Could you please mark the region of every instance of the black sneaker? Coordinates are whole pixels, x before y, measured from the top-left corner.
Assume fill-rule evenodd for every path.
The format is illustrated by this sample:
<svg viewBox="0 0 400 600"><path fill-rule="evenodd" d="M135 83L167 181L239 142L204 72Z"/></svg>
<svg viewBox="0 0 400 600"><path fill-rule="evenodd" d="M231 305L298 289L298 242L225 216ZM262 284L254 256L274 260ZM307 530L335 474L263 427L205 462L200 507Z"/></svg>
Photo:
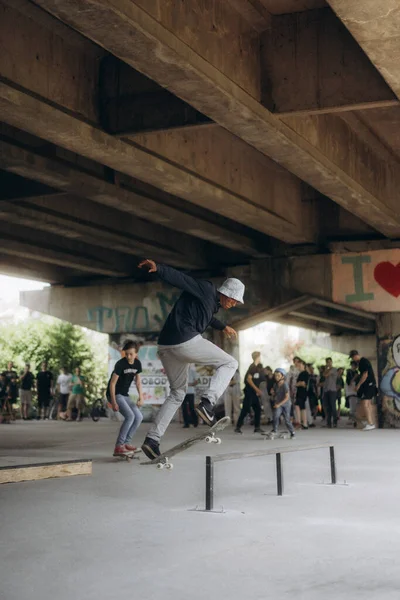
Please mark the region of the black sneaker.
<svg viewBox="0 0 400 600"><path fill-rule="evenodd" d="M234 432L239 434L243 434L242 430L240 428L236 427L234 431Z"/></svg>
<svg viewBox="0 0 400 600"><path fill-rule="evenodd" d="M204 421L204 423L210 426L214 425L216 422L216 420L211 402L206 398L202 398L200 403L195 409L200 418Z"/></svg>
<svg viewBox="0 0 400 600"><path fill-rule="evenodd" d="M254 430L254 434L255 433L265 434L266 432L261 428L255 428Z"/></svg>
<svg viewBox="0 0 400 600"><path fill-rule="evenodd" d="M145 455L151 460L152 460L158 457L161 453L159 449L159 443L151 438L147 437L146 437L143 444L142 444L141 448Z"/></svg>
<svg viewBox="0 0 400 600"><path fill-rule="evenodd" d="M295 432L293 432L290 434L290 438L292 439L296 437L295 434Z"/></svg>

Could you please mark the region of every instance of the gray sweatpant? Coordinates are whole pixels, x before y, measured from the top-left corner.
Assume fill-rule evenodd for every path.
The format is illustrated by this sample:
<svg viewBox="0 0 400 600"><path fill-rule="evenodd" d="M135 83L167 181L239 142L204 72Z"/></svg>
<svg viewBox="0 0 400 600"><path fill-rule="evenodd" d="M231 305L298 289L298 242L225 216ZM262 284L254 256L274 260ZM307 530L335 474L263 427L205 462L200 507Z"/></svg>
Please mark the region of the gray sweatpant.
<svg viewBox="0 0 400 600"><path fill-rule="evenodd" d="M209 388L203 395L214 405L224 392L238 367L237 360L208 340L204 339L200 334L188 341L174 346L158 346L159 356L169 381L170 387L169 395L155 417L154 422L147 435L154 440L159 441L185 397L188 384L188 370L190 364L206 365L215 367L216 371L211 379Z"/></svg>

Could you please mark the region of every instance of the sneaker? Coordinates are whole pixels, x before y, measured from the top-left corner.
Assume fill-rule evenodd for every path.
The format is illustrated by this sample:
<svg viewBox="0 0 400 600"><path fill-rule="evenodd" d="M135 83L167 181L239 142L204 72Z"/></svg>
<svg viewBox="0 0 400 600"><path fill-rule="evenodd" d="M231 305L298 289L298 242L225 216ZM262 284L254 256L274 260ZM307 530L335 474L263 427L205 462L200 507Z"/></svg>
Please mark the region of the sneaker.
<svg viewBox="0 0 400 600"><path fill-rule="evenodd" d="M362 430L363 431L374 430L376 428L374 424L368 424L368 422Z"/></svg>
<svg viewBox="0 0 400 600"><path fill-rule="evenodd" d="M254 430L254 434L255 433L265 434L266 432L261 428L255 428Z"/></svg>
<svg viewBox="0 0 400 600"><path fill-rule="evenodd" d="M151 460L158 457L161 453L159 449L159 443L155 440L151 439L153 438L146 437L143 444L142 444L141 448L145 455Z"/></svg>
<svg viewBox="0 0 400 600"><path fill-rule="evenodd" d="M302 424L301 427L302 430L308 430L309 427Z"/></svg>
<svg viewBox="0 0 400 600"><path fill-rule="evenodd" d="M240 428L236 427L234 430L235 433L239 434L243 434L242 430Z"/></svg>
<svg viewBox="0 0 400 600"><path fill-rule="evenodd" d="M182 427L186 429L186 428L190 428L190 425L186 424Z"/></svg>
<svg viewBox="0 0 400 600"><path fill-rule="evenodd" d="M113 456L119 456L123 455L124 456L128 454L129 454L129 452L125 445L116 445L113 454Z"/></svg>
<svg viewBox="0 0 400 600"><path fill-rule="evenodd" d="M292 432L290 435L290 439L292 439L296 437L295 432Z"/></svg>
<svg viewBox="0 0 400 600"><path fill-rule="evenodd" d="M206 398L202 398L200 403L195 409L200 418L204 421L203 422L210 426L214 425L216 422L216 420L211 402Z"/></svg>
<svg viewBox="0 0 400 600"><path fill-rule="evenodd" d="M132 444L125 443L125 448L130 452L135 452L137 449L137 447L130 445Z"/></svg>

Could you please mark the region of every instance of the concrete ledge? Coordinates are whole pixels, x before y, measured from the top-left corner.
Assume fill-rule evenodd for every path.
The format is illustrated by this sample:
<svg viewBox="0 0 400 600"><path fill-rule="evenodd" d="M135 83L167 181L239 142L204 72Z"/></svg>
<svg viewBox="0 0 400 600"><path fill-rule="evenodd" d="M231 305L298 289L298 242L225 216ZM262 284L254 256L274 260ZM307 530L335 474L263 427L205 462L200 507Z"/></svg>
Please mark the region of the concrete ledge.
<svg viewBox="0 0 400 600"><path fill-rule="evenodd" d="M13 483L25 481L31 481L43 479L56 478L78 475L92 475L92 460L83 459L78 460L62 461L10 466L0 467L0 484L7 483Z"/></svg>

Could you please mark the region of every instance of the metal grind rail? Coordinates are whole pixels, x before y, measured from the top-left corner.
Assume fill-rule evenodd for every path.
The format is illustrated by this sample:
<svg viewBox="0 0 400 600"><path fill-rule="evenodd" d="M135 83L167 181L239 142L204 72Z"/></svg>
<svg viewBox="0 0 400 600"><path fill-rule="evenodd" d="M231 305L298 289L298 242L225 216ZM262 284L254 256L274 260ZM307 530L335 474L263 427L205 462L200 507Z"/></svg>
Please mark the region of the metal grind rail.
<svg viewBox="0 0 400 600"><path fill-rule="evenodd" d="M324 448L329 448L329 455L331 475L331 483L335 485L337 481L336 474L336 468L334 446L330 443L326 443L309 446L302 446L282 447L272 448L250 452L235 452L226 454L222 454L214 456L206 456L206 486L205 511L212 511L214 503L214 464L219 462L264 456L276 454L277 496L283 496L283 473L282 454L297 452L314 450Z"/></svg>

